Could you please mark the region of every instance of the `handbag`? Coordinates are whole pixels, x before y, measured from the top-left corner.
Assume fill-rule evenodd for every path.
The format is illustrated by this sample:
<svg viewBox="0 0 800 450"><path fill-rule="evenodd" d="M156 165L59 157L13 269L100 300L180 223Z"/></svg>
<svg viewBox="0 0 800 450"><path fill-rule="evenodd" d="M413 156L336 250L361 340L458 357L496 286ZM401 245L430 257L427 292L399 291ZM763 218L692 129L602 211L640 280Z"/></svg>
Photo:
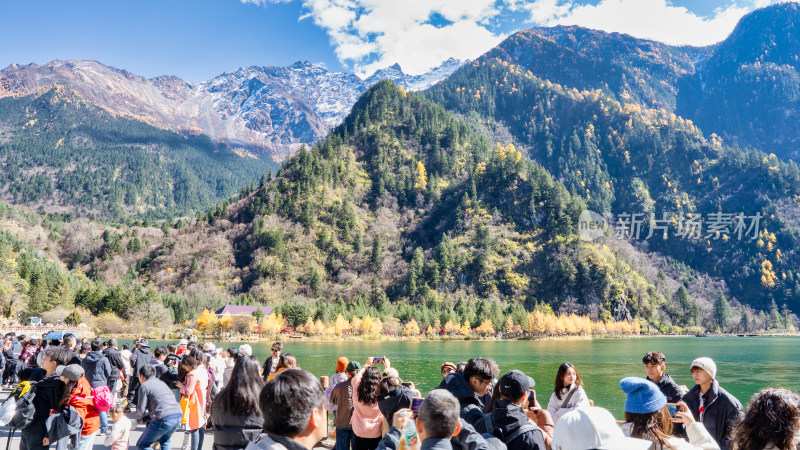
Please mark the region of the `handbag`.
<svg viewBox="0 0 800 450"><path fill-rule="evenodd" d="M182 396L180 401L180 405L182 413L182 417L180 423L182 425L188 424L188 420L190 412L189 403L189 399L185 397Z"/></svg>

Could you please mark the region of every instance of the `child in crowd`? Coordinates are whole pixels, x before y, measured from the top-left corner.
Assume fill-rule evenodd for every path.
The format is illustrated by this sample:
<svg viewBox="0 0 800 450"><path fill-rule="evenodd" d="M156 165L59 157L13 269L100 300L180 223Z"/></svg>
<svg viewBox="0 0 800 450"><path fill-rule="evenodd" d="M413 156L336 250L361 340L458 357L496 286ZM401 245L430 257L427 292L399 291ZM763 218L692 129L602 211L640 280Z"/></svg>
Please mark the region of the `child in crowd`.
<svg viewBox="0 0 800 450"><path fill-rule="evenodd" d="M126 417L122 406L115 406L110 412L110 416L113 422L111 432L106 438L104 443L105 447L110 445L112 450L125 450L129 448L129 439L132 426L131 420Z"/></svg>

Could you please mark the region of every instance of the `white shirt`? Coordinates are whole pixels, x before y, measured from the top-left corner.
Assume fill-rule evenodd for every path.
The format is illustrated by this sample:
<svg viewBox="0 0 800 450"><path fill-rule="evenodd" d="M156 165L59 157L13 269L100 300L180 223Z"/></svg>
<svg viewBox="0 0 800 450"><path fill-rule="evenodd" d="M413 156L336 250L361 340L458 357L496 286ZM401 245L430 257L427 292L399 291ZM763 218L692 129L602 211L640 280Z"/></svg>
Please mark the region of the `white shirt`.
<svg viewBox="0 0 800 450"><path fill-rule="evenodd" d="M568 389L566 388L562 390L562 394L560 400L555 393L552 394L547 407L548 412L550 412L554 422L557 422L561 416L574 409L589 407L591 406L587 395L581 386L578 386L577 389L570 399L566 407L562 408L561 407L567 395Z"/></svg>

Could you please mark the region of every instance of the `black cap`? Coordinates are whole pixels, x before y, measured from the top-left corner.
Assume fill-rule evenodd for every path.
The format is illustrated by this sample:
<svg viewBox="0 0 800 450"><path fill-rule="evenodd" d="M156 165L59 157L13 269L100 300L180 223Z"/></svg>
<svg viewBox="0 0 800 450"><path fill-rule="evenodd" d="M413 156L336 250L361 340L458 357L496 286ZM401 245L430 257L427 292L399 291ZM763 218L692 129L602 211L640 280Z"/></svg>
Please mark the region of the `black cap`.
<svg viewBox="0 0 800 450"><path fill-rule="evenodd" d="M535 381L530 377L518 370L512 370L503 375L499 380L499 390L501 395L510 399L516 400L523 396L529 389L535 387Z"/></svg>

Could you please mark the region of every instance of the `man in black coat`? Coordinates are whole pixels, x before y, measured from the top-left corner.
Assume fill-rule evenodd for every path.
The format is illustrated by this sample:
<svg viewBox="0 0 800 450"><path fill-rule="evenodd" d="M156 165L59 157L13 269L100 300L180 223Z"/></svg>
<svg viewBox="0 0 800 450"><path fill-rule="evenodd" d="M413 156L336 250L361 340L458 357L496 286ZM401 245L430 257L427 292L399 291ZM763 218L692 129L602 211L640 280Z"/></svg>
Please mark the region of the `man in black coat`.
<svg viewBox="0 0 800 450"><path fill-rule="evenodd" d="M22 372L23 379L27 381L36 381L33 403L35 411L33 417L33 421L21 432L20 450L43 450L48 449L50 445L44 445L43 440L47 435L46 422L52 410L57 408L65 386L56 372L58 366L66 366L72 356L67 349L62 347L53 346L46 348L41 367L27 369Z"/></svg>
<svg viewBox="0 0 800 450"><path fill-rule="evenodd" d="M81 365L82 361L78 355L76 351L77 343L77 339L75 335L71 334L66 334L63 339L63 346L69 350L71 355L71 358L69 362L70 365L73 364Z"/></svg>
<svg viewBox="0 0 800 450"><path fill-rule="evenodd" d="M483 417L485 408L491 401L491 389L494 378L498 375L499 369L493 360L485 358L474 358L469 360L464 370L463 375L457 372L449 375L441 382L438 388L447 390L457 398L461 406L460 417L473 426Z"/></svg>
<svg viewBox="0 0 800 450"><path fill-rule="evenodd" d="M137 403L136 392L139 386L139 373L142 368L150 365L150 361L152 358L149 348L149 342L145 339L141 339L135 343L136 347L131 354L130 362L133 372L130 377L130 383L128 395L128 405L127 409L129 410L130 406Z"/></svg>
<svg viewBox="0 0 800 450"><path fill-rule="evenodd" d="M262 371L262 378L266 381L269 375L274 372L279 358L282 351L283 346L281 342L274 342L271 348L271 356L267 358L263 366Z"/></svg>
<svg viewBox="0 0 800 450"><path fill-rule="evenodd" d="M676 403L681 401L686 391L677 384L669 375L665 373L665 363L666 359L665 355L659 352L649 352L643 358L643 362L645 366L645 371L647 375L647 379L657 385L666 398L668 403Z"/></svg>
<svg viewBox="0 0 800 450"><path fill-rule="evenodd" d="M487 433L496 437L506 444L508 450L546 450L544 432L532 421L527 417L526 412L529 406L529 390L535 385L534 380L518 370L512 370L503 375L499 381L500 398L493 401L495 406L492 412L487 414L475 424L475 429L480 433Z"/></svg>
<svg viewBox="0 0 800 450"><path fill-rule="evenodd" d="M2 383L7 387L11 387L11 385L16 383L18 371L19 355L15 353L15 344L17 341L13 333L6 334L2 352L5 363L2 379ZM21 355L21 350L19 354Z"/></svg>
<svg viewBox="0 0 800 450"><path fill-rule="evenodd" d="M722 450L730 450L732 445L730 437L731 431L744 417L741 403L734 397L720 386L715 378L717 369L714 361L706 357L702 357L693 361L691 367L692 376L696 384L683 398L695 419L704 425L706 429L714 438Z"/></svg>
<svg viewBox="0 0 800 450"><path fill-rule="evenodd" d="M124 364L120 353L117 347L118 343L117 338L111 338L108 342L108 346L102 352L106 357L111 365L111 374L108 378L108 385L115 397L117 396L120 387L118 382L121 378L121 375L124 370Z"/></svg>

